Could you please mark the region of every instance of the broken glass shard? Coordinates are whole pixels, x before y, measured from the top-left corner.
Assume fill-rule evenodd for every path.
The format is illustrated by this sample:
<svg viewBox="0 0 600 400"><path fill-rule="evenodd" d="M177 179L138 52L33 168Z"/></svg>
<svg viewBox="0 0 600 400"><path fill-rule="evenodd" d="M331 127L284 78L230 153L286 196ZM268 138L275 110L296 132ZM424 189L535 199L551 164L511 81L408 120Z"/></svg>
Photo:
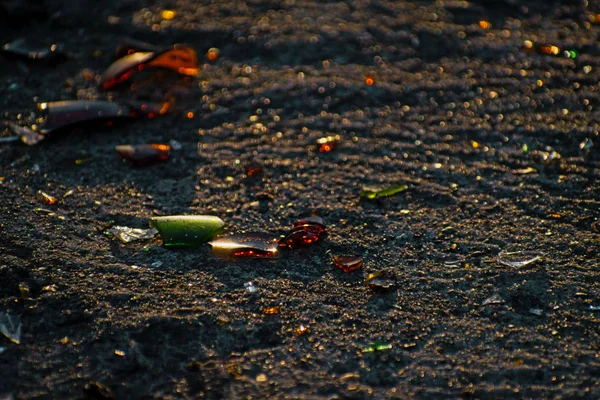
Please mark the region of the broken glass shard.
<svg viewBox="0 0 600 400"><path fill-rule="evenodd" d="M37 44L25 39L19 39L12 42L4 44L0 49L4 53L8 55L18 57L26 60L50 62L51 61L61 61L66 59L66 54L62 49L62 47L56 44L44 45Z"/></svg>
<svg viewBox="0 0 600 400"><path fill-rule="evenodd" d="M244 287L247 293L253 293L257 292L257 287L253 284L254 283L250 281L245 283L244 282Z"/></svg>
<svg viewBox="0 0 600 400"><path fill-rule="evenodd" d="M485 299L482 304L485 305L496 305L503 304L506 302L497 294L495 294Z"/></svg>
<svg viewBox="0 0 600 400"><path fill-rule="evenodd" d="M48 205L52 205L56 204L57 200L55 197L51 196L40 190L40 191L37 192L36 196L37 200L38 200L44 204Z"/></svg>
<svg viewBox="0 0 600 400"><path fill-rule="evenodd" d="M12 122L7 122L7 124L14 133L19 136L20 140L27 145L35 145L42 141L45 137L45 136L37 132L26 126L22 126Z"/></svg>
<svg viewBox="0 0 600 400"><path fill-rule="evenodd" d="M594 311L600 311L600 306L598 306L590 305L589 308L589 310Z"/></svg>
<svg viewBox="0 0 600 400"><path fill-rule="evenodd" d="M376 342L368 345L363 348L363 353L370 353L388 350L392 348L392 344Z"/></svg>
<svg viewBox="0 0 600 400"><path fill-rule="evenodd" d="M155 217L151 219L150 225L158 230L163 240L163 244L168 247L197 247L209 241L222 230L224 223L221 219L215 216L199 215L175 215L171 216Z"/></svg>
<svg viewBox="0 0 600 400"><path fill-rule="evenodd" d="M317 147L319 152L323 153L330 152L336 148L339 144L340 140L340 136L338 135L334 135L336 136L330 136L319 138L317 141Z"/></svg>
<svg viewBox="0 0 600 400"><path fill-rule="evenodd" d="M529 313L539 316L543 315L543 310L538 308L531 308L530 310L529 308Z"/></svg>
<svg viewBox="0 0 600 400"><path fill-rule="evenodd" d="M134 73L150 67L167 68L175 71L182 75L195 76L199 73L199 66L195 49L182 45L176 45L171 48L163 51L155 52L136 52L125 56L119 59L109 66L101 78L100 85L105 90L110 89L128 80Z"/></svg>
<svg viewBox="0 0 600 400"><path fill-rule="evenodd" d="M290 232L287 236L280 240L280 245L288 247L290 249L294 249L300 247L307 246L316 243L319 239L319 235L300 227L300 229L296 228Z"/></svg>
<svg viewBox="0 0 600 400"><path fill-rule="evenodd" d="M514 268L521 268L536 262L542 259L543 253L536 251L528 251L506 252L502 251L498 256L498 261L500 264Z"/></svg>
<svg viewBox="0 0 600 400"><path fill-rule="evenodd" d="M335 255L332 259L336 266L343 270L343 272L348 272L356 270L362 267L363 263L363 259L359 257L348 255Z"/></svg>
<svg viewBox="0 0 600 400"><path fill-rule="evenodd" d="M170 150L170 146L165 144L142 144L140 145L120 145L115 147L115 149L119 154L123 158L138 166L143 166L166 161L169 159Z"/></svg>
<svg viewBox="0 0 600 400"><path fill-rule="evenodd" d="M294 230L303 229L311 232L315 234L320 235L325 231L326 226L324 221L322 217L316 216L311 216L299 220L294 223Z"/></svg>
<svg viewBox="0 0 600 400"><path fill-rule="evenodd" d="M263 233L245 233L241 234L235 234L222 237L209 242L212 248L213 253L219 256L224 257L242 258L246 257L251 258L269 258L276 257L278 253L278 247L279 237L275 235Z"/></svg>
<svg viewBox="0 0 600 400"><path fill-rule="evenodd" d="M152 52L154 53L162 51L159 47L149 43L133 39L124 39L117 47L115 53L115 58L118 59L131 54L139 52Z"/></svg>
<svg viewBox="0 0 600 400"><path fill-rule="evenodd" d="M131 109L127 106L105 101L79 100L67 101L46 102L38 104L38 109L42 112L47 113L39 130L40 133L47 134L59 129L76 124L96 120L108 120L118 118L131 118L135 116Z"/></svg>
<svg viewBox="0 0 600 400"><path fill-rule="evenodd" d="M6 337L14 343L16 344L20 344L21 338L21 333L22 325L18 317L12 317L8 314L0 313L0 330L4 335Z"/></svg>
<svg viewBox="0 0 600 400"><path fill-rule="evenodd" d="M395 187L384 188L366 187L361 191L360 196L367 199L373 199L391 196L404 191L409 187L406 185L393 186Z"/></svg>
<svg viewBox="0 0 600 400"><path fill-rule="evenodd" d="M377 292L384 292L393 289L395 286L395 280L385 272L378 271L370 274L366 277L365 282L370 289Z"/></svg>
<svg viewBox="0 0 600 400"><path fill-rule="evenodd" d="M154 238L158 232L156 229L145 229L133 228L122 226L114 226L106 233L113 235L125 243L140 240L146 240Z"/></svg>

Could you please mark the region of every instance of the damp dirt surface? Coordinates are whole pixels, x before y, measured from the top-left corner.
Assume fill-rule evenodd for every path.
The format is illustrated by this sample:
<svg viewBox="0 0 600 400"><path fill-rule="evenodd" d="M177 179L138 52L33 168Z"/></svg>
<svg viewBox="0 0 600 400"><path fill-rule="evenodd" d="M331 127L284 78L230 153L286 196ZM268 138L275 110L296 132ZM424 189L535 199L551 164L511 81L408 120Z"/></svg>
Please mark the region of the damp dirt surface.
<svg viewBox="0 0 600 400"><path fill-rule="evenodd" d="M111 125L84 125L29 147L18 143L0 144L0 311L21 319L20 345L0 336L0 393L18 399L267 398L313 399L464 398L600 398L600 312L592 309L600 305L600 143L599 130L600 26L596 21L598 1L230 1L84 1L75 6L49 1L31 22L17 1L4 1L0 37L6 42L25 37L46 44L61 43L68 54L66 61L30 62L0 54L0 116L3 121L31 120L36 102L83 99L129 100L134 96L174 99L171 111L163 116ZM277 259L222 259L213 255L208 244L196 249L166 249L159 238L125 244L105 233L114 225L145 229L153 215L208 214L224 219L227 233L254 232L286 234L297 219L315 213L325 218L328 236L313 246L281 253ZM198 51L202 72L197 80L138 75L134 88L100 92L95 78L114 61L115 47L127 37L162 46L185 42ZM182 144L167 163L136 168L117 156L115 145L167 142ZM504 251L534 251L542 254L538 261L519 269L501 266L497 256ZM359 197L363 187L408 185L407 190L389 197L369 200ZM395 287L382 293L366 286L365 277L379 270L395 281ZM363 257L363 268L344 274L330 259L341 254ZM340 142L331 152L318 152L316 140L337 134ZM247 178L243 168L253 162L263 166L262 174ZM35 197L40 190L58 199L49 206ZM220 59L210 63L205 54L212 46L220 50ZM251 280L258 291L248 294L243 285ZM2 125L0 136L12 134Z"/></svg>

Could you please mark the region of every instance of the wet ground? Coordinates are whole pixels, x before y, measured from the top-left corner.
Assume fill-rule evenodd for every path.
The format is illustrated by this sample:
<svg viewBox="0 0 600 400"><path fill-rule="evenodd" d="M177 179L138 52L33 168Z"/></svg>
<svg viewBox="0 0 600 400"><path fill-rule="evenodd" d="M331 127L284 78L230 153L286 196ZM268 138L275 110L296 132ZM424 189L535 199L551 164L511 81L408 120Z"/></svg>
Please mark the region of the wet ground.
<svg viewBox="0 0 600 400"><path fill-rule="evenodd" d="M0 104L4 121L30 118L36 102L66 99L130 99L130 91L100 92L95 78L113 62L116 45L128 37L163 46L184 42L197 49L202 65L199 80L164 87L164 82L136 82L149 95L175 99L171 114L107 127L85 125L30 147L16 143L0 145L0 311L21 319L20 345L0 336L0 392L17 398L410 398L600 398L600 282L600 182L599 94L600 60L598 1L472 1L161 1L83 2L76 6L50 2L35 22L5 13L0 35L4 42L24 37L63 45L69 56L64 62L33 63L0 55ZM285 253L275 260L226 260L213 256L208 245L190 251L163 248L159 239L124 244L104 233L115 224L144 229L153 215L208 214L223 218L228 233L254 231L285 234L295 220L316 211L327 223L328 237L316 245ZM115 154L115 145L168 142L172 139L183 145L166 164L134 168ZM543 254L539 260L518 270L498 263L502 251L534 251ZM396 280L395 289L380 293L364 285L366 275L381 270ZM359 197L363 187L404 185L409 189L388 198L369 200ZM331 263L332 255L353 254L365 259L361 270L344 273ZM316 152L316 139L339 134L340 145L329 153ZM252 162L262 165L263 175L247 178L243 167ZM39 189L59 199L53 206L35 199ZM212 47L220 48L220 59L210 63L204 55ZM363 351L372 343L391 344L373 352ZM249 280L259 289L254 294L244 289Z"/></svg>

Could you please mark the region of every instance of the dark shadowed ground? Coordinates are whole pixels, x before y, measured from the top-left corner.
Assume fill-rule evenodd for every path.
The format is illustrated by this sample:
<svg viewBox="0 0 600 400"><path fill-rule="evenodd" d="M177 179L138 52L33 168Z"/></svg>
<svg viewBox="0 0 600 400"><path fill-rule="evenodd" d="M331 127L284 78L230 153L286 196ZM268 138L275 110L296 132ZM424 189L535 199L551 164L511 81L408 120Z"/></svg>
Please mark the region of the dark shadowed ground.
<svg viewBox="0 0 600 400"><path fill-rule="evenodd" d="M70 56L62 63L35 64L0 55L0 119L30 118L36 102L66 99L124 99L128 92L100 93L93 78L113 62L115 46L127 36L162 46L184 42L197 49L203 67L200 79L168 92L175 100L173 112L155 120L141 119L107 128L85 126L32 147L16 143L0 145L0 311L21 318L23 335L18 345L0 336L0 391L17 399L146 398L338 398L342 399L429 398L600 398L600 313L589 306L600 306L600 141L599 130L600 25L595 23L598 1L251 1L113 1L64 6L50 1L48 13L33 23L5 16L0 28L2 43L23 37L63 44ZM328 237L318 245L283 254L276 260L224 260L213 256L208 245L194 250L165 249L159 239L123 244L105 233L113 224L144 228L154 215L209 214L223 218L227 232L260 231L284 234L298 217L316 211L328 222ZM116 144L165 143L174 139L184 146L166 164L134 168L115 155ZM542 251L542 260L519 270L501 266L496 259L500 251ZM371 202L358 196L363 186L408 184L407 192ZM366 274L382 270L395 277L398 286L388 293L375 293L363 283ZM346 253L364 257L364 269L345 274L331 264L331 255ZM341 144L329 154L314 151L317 138L339 134ZM247 178L242 167L254 161L265 169L259 178ZM60 199L56 205L45 205L35 198L39 189ZM363 348L374 341L393 345L391 349L365 354ZM209 47L220 48L221 58L212 64L204 56ZM535 48L546 43L558 47L558 55L540 54ZM242 285L252 280L259 292L248 294ZM281 306L279 314L264 315L264 307ZM174 18L165 21L162 10L174 10ZM302 325L310 327L304 335L294 333ZM483 304L496 294L500 304ZM534 51L525 51L526 40L533 42ZM576 51L572 59L563 50Z"/></svg>

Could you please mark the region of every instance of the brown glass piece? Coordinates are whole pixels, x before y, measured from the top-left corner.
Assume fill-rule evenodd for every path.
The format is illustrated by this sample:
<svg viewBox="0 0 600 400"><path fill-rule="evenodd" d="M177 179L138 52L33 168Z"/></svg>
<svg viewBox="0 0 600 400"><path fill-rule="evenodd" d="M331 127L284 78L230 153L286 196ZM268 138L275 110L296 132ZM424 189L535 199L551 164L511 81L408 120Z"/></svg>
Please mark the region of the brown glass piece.
<svg viewBox="0 0 600 400"><path fill-rule="evenodd" d="M56 130L80 123L96 120L110 120L120 118L132 118L134 115L129 107L115 103L103 101L74 100L76 101L61 101L38 103L39 112L46 113L45 119L38 131L43 134L48 134Z"/></svg>
<svg viewBox="0 0 600 400"><path fill-rule="evenodd" d="M165 144L142 144L140 145L124 145L116 146L115 149L119 154L123 158L138 166L142 166L167 161L169 157L170 150L170 146Z"/></svg>
<svg viewBox="0 0 600 400"><path fill-rule="evenodd" d="M363 263L363 259L359 257L350 255L335 255L332 259L336 266L343 270L345 273L356 270L362 267Z"/></svg>

